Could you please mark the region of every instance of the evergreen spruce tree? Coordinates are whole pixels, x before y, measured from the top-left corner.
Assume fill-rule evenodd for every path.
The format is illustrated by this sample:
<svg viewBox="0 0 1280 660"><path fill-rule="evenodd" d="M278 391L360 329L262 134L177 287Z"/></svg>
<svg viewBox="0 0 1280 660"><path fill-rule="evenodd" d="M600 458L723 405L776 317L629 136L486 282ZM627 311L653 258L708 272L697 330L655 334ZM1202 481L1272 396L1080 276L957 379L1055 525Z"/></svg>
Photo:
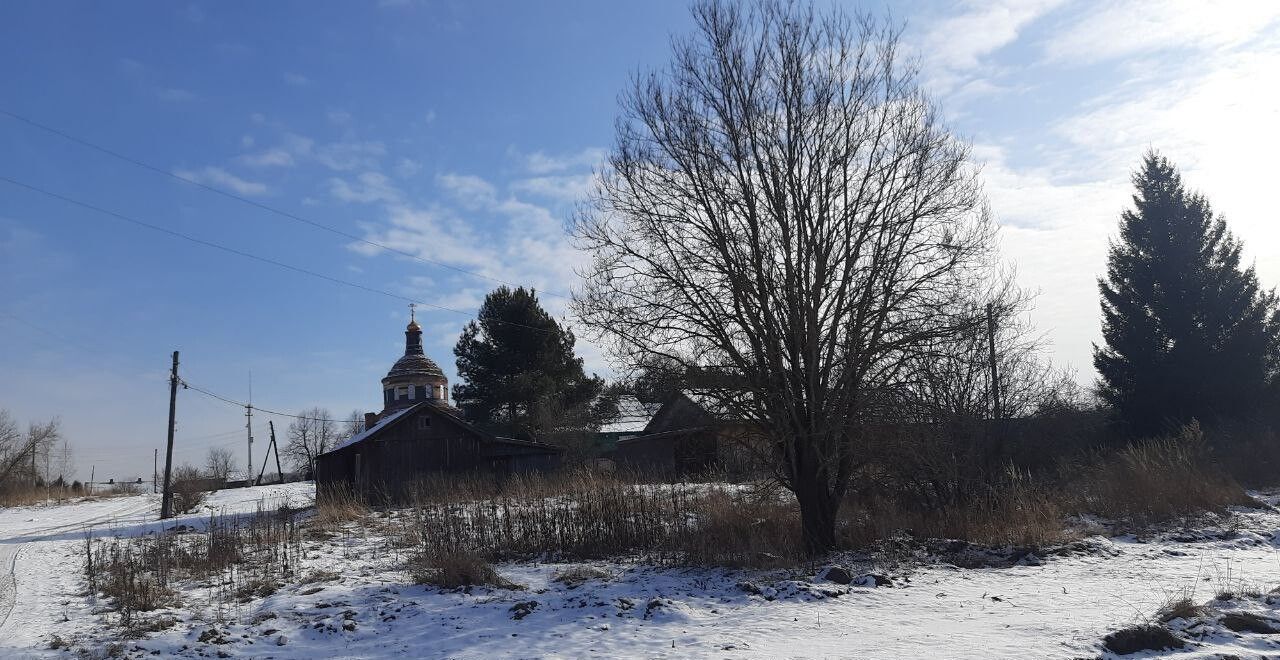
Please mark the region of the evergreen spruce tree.
<svg viewBox="0 0 1280 660"><path fill-rule="evenodd" d="M1119 240L1111 242L1106 279L1099 279L1105 347L1094 346L1094 363L1101 377L1100 395L1117 410L1128 431L1135 435L1155 435L1196 418L1205 423L1250 416L1256 413L1276 375L1279 319L1275 293L1261 290L1253 267L1241 269L1241 243L1228 232L1224 218L1214 216L1205 197L1185 189L1175 166L1155 152L1148 152L1140 170L1134 174L1134 209L1122 213Z"/></svg>
<svg viewBox="0 0 1280 660"><path fill-rule="evenodd" d="M539 304L535 291L503 286L487 295L477 318L466 326L454 349L458 375L464 381L453 386L453 399L471 421L495 433L521 438L560 442L570 435L580 435L596 423L593 405L603 386L602 378L585 376L581 359L574 355L575 338L571 331L564 329Z"/></svg>

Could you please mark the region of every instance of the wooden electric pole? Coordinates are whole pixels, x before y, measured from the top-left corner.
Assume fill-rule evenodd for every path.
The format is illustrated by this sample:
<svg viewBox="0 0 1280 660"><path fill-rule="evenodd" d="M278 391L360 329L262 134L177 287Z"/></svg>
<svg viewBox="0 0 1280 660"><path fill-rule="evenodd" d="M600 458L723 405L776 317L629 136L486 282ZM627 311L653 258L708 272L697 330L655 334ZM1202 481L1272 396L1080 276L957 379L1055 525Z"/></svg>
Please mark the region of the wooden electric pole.
<svg viewBox="0 0 1280 660"><path fill-rule="evenodd" d="M174 351L172 355L172 365L170 381L170 392L167 437L166 468L164 474L161 514L161 519L168 519L172 514L171 476L174 432L175 427L176 397L178 382L179 351Z"/></svg>
<svg viewBox="0 0 1280 660"><path fill-rule="evenodd" d="M253 440L251 424L252 420L252 376L250 370L249 375L249 402L246 406L246 413L247 453L246 485L253 485L251 481L252 477L253 453Z"/></svg>
<svg viewBox="0 0 1280 660"><path fill-rule="evenodd" d="M153 450L153 494L158 493L158 448Z"/></svg>
<svg viewBox="0 0 1280 660"><path fill-rule="evenodd" d="M282 474L278 448L275 438L273 420L268 421L270 432L270 439L268 448L263 456L261 469L256 481L255 485L261 485L263 476L267 463L267 456L274 450L277 468L279 483L283 483L283 474Z"/></svg>
<svg viewBox="0 0 1280 660"><path fill-rule="evenodd" d="M272 421L269 419L269 424L272 449L274 450L275 460L277 467L278 479L278 483L284 484L283 472L281 468L278 445L277 445Z"/></svg>

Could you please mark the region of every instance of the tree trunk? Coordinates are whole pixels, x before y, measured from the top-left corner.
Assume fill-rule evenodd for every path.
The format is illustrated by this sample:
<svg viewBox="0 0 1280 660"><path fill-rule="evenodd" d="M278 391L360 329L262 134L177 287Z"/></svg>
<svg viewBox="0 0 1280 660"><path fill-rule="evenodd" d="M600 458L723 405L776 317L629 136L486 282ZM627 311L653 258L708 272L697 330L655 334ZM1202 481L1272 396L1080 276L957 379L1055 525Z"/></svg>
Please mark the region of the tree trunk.
<svg viewBox="0 0 1280 660"><path fill-rule="evenodd" d="M833 495L825 485L818 480L811 478L797 484L794 490L801 512L803 546L806 553L811 556L823 555L837 547L835 532L836 518L840 504L839 499Z"/></svg>

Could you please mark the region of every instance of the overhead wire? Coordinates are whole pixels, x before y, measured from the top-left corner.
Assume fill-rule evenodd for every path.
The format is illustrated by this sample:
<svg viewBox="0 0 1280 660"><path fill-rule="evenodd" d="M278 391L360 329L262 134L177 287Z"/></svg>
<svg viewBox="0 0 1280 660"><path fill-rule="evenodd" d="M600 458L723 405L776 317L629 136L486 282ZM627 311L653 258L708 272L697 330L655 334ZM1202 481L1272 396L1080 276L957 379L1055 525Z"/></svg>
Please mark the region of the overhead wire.
<svg viewBox="0 0 1280 660"><path fill-rule="evenodd" d="M431 259L360 236L321 222L253 200L224 189L209 185L192 178L159 167L59 129L7 110L0 107L0 113L15 120L130 164L274 214L317 228L365 245L388 251L424 263L448 269L466 275L514 287L519 285L509 281L452 265L446 262ZM569 300L571 296L551 291L543 290L541 294Z"/></svg>
<svg viewBox="0 0 1280 660"><path fill-rule="evenodd" d="M330 282L435 309L465 316L472 316L468 312L425 301L328 275L196 237L133 217L5 176L0 175L0 180L14 186L34 192L136 225L207 247L236 255L287 270L325 280ZM497 319L489 319L493 322L537 332L550 334L554 331L521 323Z"/></svg>
<svg viewBox="0 0 1280 660"><path fill-rule="evenodd" d="M311 416L294 414L281 412L261 407L257 405L244 402L237 401L191 384L180 378L179 383L185 389L189 389L237 407L244 408L251 408L256 411L271 415L291 418L338 423L344 423L350 420L327 419Z"/></svg>

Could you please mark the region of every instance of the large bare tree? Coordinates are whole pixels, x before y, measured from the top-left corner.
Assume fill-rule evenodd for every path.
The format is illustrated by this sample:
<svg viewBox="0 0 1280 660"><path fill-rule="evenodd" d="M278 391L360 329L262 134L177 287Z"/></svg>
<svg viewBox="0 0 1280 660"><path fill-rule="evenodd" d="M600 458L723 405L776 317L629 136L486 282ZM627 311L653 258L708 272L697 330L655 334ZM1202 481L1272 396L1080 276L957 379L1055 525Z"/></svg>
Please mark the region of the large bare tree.
<svg viewBox="0 0 1280 660"><path fill-rule="evenodd" d="M707 0L694 5L695 35L674 41L673 62L665 71L638 76L623 96L615 146L590 200L573 224L576 238L594 256L573 306L580 318L623 367L660 359L730 377L735 384L706 392L760 435L777 467L778 477L798 498L807 549L818 552L836 545L835 518L861 456L861 423L878 389L894 382L904 359L922 346L981 322L968 294L988 280L994 258L993 228L966 144L954 137L917 83L916 69L899 53L899 28L873 17L817 12L809 4L769 1L749 5Z"/></svg>
<svg viewBox="0 0 1280 660"><path fill-rule="evenodd" d="M333 447L339 439L339 431L336 423L327 409L316 407L299 413L289 427L285 453L296 467L314 475L315 458Z"/></svg>

